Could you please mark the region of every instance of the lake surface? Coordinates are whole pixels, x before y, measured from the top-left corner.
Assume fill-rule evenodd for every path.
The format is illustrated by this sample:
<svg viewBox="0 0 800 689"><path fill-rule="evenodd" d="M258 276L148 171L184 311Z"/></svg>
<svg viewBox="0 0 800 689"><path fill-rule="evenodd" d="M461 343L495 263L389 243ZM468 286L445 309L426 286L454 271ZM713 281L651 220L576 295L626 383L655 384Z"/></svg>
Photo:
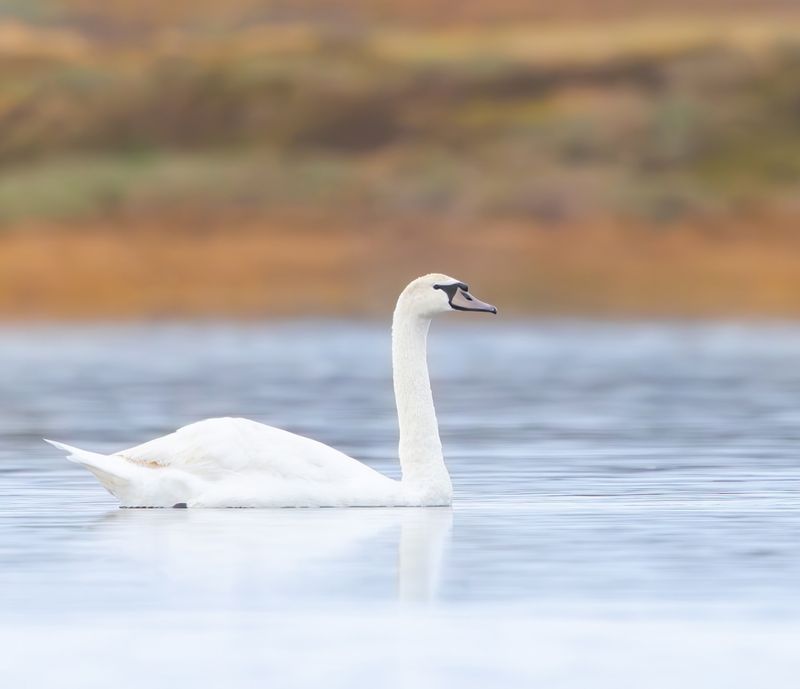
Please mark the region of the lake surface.
<svg viewBox="0 0 800 689"><path fill-rule="evenodd" d="M397 477L398 473L387 327L354 323L217 324L0 327L0 687L99 687L394 687L701 688L797 687L800 660L800 325L509 323L500 319L465 319L433 324L430 361L442 437L456 492L454 509L190 510L120 510L94 479L41 441L44 436L98 451L115 451L208 416L241 415L315 437Z"/></svg>

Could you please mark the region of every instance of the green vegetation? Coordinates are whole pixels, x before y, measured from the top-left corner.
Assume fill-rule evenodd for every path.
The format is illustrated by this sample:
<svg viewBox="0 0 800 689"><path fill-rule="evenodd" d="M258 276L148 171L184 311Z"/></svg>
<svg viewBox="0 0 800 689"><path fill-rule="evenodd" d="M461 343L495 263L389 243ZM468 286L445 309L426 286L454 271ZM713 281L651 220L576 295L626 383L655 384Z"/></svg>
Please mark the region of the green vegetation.
<svg viewBox="0 0 800 689"><path fill-rule="evenodd" d="M156 212L193 206L201 212L309 208L344 214L431 214L447 217L529 217L551 223L613 214L666 220L779 202L796 192L800 178L800 39L791 41L792 23L779 22L758 27L733 25L714 29L712 24L640 24L598 29L370 32L344 36L305 27L243 29L221 38L186 36L170 44L154 39L137 49L65 33L46 41L34 31L0 56L0 222Z"/></svg>
<svg viewBox="0 0 800 689"><path fill-rule="evenodd" d="M274 0L159 0L57 0L22 3L0 0L0 315L68 316L381 312L408 276L442 268L471 277L512 311L630 315L800 314L800 256L796 224L800 183L800 16L619 17L623 3L597 1L589 14L569 14L586 2L559 2L558 22L536 19L550 4L512 0L478 3L313 0L298 10ZM491 13L496 22L476 22L475 16Z"/></svg>

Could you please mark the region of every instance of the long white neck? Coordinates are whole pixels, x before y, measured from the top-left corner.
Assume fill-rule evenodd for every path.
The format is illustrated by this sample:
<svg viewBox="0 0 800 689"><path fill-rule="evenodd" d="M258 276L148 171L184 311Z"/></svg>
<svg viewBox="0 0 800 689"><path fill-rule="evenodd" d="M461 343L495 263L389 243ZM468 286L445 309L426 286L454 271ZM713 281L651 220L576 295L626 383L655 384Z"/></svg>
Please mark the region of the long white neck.
<svg viewBox="0 0 800 689"><path fill-rule="evenodd" d="M402 472L402 484L404 489L418 496L423 504L449 504L452 496L451 481L444 462L430 383L426 357L427 341L430 319L419 316L401 296L394 313L392 331L392 352L394 387L398 414L400 438L399 445L399 456Z"/></svg>

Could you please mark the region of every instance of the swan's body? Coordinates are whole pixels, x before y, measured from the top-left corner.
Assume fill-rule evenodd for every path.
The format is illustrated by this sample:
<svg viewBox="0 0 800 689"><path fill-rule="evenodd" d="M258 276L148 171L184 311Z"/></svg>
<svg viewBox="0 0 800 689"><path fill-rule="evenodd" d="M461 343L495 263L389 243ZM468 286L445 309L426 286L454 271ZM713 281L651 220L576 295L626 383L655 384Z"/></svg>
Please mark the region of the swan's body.
<svg viewBox="0 0 800 689"><path fill-rule="evenodd" d="M193 507L246 506L280 507L285 506L373 506L411 504L402 500L399 482L382 475L364 464L320 442L273 427L243 418L213 418L187 425L173 433L107 456L84 451L58 443L53 444L70 453L70 458L86 466L111 493L127 506L172 506L183 503Z"/></svg>
<svg viewBox="0 0 800 689"><path fill-rule="evenodd" d="M429 275L412 282L401 295L394 313L392 347L395 395L398 409L402 479L397 481L340 452L317 441L247 419L229 418L210 419L185 426L173 433L108 456L52 442L57 447L67 452L70 459L85 466L124 506L259 507L364 506L430 506L451 504L452 494L450 478L444 463L426 362L427 332L433 315L453 309L497 312L494 308L472 298L464 284L443 275Z"/></svg>

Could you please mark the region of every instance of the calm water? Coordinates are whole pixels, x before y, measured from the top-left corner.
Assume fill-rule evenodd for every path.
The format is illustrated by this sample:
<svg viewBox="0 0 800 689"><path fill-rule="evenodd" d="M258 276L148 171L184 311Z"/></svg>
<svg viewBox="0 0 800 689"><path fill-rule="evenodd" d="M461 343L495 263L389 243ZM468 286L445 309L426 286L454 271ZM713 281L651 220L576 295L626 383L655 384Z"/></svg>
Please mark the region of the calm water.
<svg viewBox="0 0 800 689"><path fill-rule="evenodd" d="M0 327L0 687L360 687L648 687L797 687L800 628L800 326L541 323L508 325L498 318L434 325L430 357L445 452L457 492L454 509L264 510L118 510L94 479L41 442L44 436L100 451L120 449L207 416L243 415L321 439L394 476L398 474L388 335L383 327L355 324Z"/></svg>

